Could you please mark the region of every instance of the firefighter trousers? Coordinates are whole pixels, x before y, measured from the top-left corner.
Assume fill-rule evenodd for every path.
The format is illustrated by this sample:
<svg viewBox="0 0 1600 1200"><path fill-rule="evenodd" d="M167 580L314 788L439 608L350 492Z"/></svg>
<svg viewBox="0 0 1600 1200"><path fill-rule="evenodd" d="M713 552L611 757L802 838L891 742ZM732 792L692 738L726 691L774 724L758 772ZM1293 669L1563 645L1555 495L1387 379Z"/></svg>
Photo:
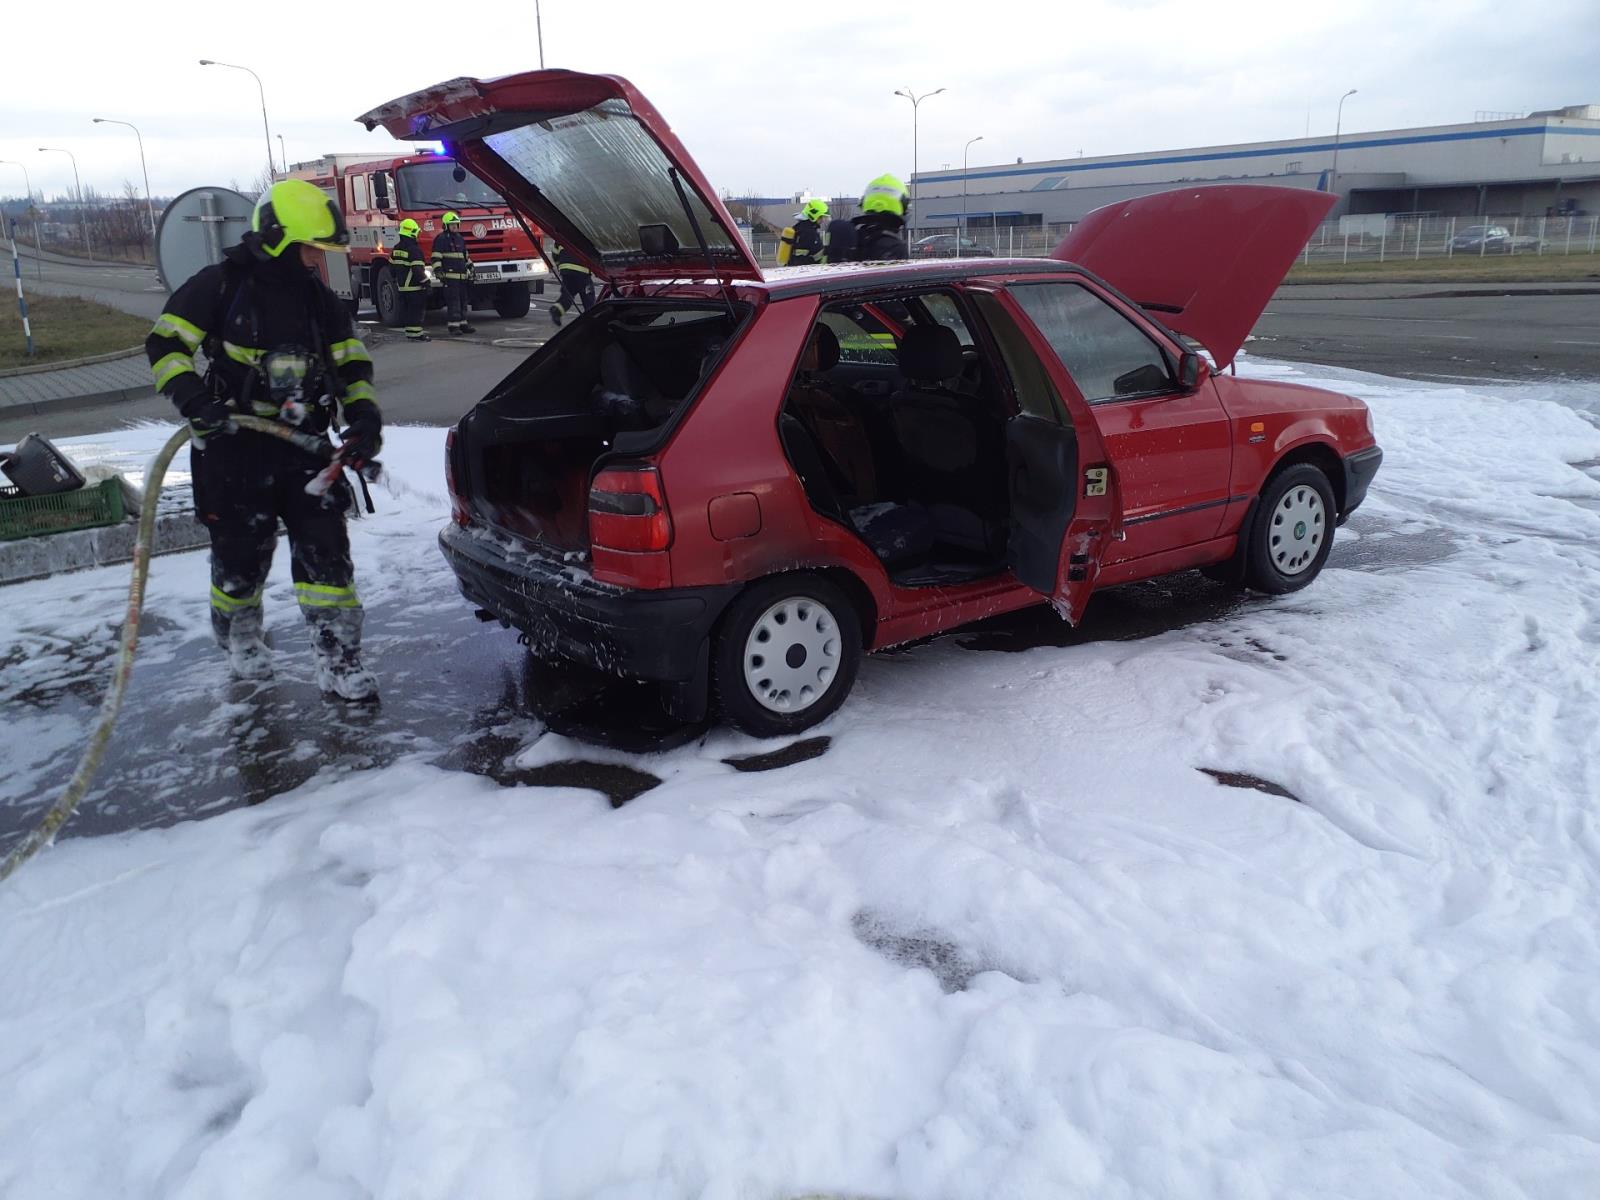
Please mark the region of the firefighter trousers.
<svg viewBox="0 0 1600 1200"><path fill-rule="evenodd" d="M574 308L579 297L583 301L580 311L586 311L594 305L593 278L588 271L560 270L561 290L555 307L558 313L563 315Z"/></svg>
<svg viewBox="0 0 1600 1200"><path fill-rule="evenodd" d="M399 304L399 316L407 337L414 340L422 337L426 298L426 291L422 286L408 287L402 283L398 286Z"/></svg>
<svg viewBox="0 0 1600 1200"><path fill-rule="evenodd" d="M443 283L447 308L447 328L453 332L464 329L468 323L467 317L470 310L469 292L470 284L468 280L446 279Z"/></svg>
<svg viewBox="0 0 1600 1200"><path fill-rule="evenodd" d="M213 435L190 452L196 515L208 528L211 544L211 619L214 634L225 648L234 615L259 607L276 547L279 518L287 531L291 553L291 571L300 608L315 635L332 622L359 631L362 608L355 592L346 517L355 497L343 476L322 498L306 494L305 486L326 466L305 451L272 437L243 430L231 434Z"/></svg>

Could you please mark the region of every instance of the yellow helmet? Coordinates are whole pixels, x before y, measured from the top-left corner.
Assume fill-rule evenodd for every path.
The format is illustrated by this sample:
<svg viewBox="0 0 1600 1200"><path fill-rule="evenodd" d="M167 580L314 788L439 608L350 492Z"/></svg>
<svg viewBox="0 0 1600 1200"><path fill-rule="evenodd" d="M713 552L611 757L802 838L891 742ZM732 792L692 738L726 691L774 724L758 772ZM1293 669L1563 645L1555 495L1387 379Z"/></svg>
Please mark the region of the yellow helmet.
<svg viewBox="0 0 1600 1200"><path fill-rule="evenodd" d="M339 252L347 252L349 238L345 223L337 204L313 184L303 179L286 179L273 184L259 199L252 214L251 229L259 236L261 251L271 257L278 257L291 244L299 243Z"/></svg>
<svg viewBox="0 0 1600 1200"><path fill-rule="evenodd" d="M441 218L441 224L446 226L460 223L460 216L454 211L446 211Z"/></svg>
<svg viewBox="0 0 1600 1200"><path fill-rule="evenodd" d="M417 237L420 232L420 227L415 219L407 218L401 221L398 228L399 234L404 237Z"/></svg>
<svg viewBox="0 0 1600 1200"><path fill-rule="evenodd" d="M908 193L904 185L897 177L886 173L870 181L862 195L861 206L864 213L887 213L901 217L905 216Z"/></svg>
<svg viewBox="0 0 1600 1200"><path fill-rule="evenodd" d="M802 216L815 222L819 222L828 216L829 212L828 202L818 198L807 201L802 208Z"/></svg>

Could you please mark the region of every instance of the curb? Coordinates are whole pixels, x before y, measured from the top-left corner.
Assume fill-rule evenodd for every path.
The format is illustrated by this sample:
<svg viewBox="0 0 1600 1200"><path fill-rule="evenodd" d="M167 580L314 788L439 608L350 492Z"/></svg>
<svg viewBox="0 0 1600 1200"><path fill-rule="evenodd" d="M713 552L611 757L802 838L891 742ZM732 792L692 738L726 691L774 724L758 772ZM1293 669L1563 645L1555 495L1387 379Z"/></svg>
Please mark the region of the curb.
<svg viewBox="0 0 1600 1200"><path fill-rule="evenodd" d="M0 419L18 415L47 415L51 413L91 407L115 402L139 400L156 396L154 386L140 386L87 394L53 398L34 402L21 402L9 403L0 401Z"/></svg>
<svg viewBox="0 0 1600 1200"><path fill-rule="evenodd" d="M84 366L95 365L130 357L144 352L143 346L135 346L127 349L74 359L13 368L0 369L0 378L8 378Z"/></svg>

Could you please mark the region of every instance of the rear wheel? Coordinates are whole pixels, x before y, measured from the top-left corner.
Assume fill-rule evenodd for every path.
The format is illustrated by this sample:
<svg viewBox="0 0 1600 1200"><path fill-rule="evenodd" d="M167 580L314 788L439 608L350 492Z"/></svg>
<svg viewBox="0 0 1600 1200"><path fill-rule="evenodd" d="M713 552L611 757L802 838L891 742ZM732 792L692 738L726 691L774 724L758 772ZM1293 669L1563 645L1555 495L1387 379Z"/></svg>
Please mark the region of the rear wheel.
<svg viewBox="0 0 1600 1200"><path fill-rule="evenodd" d="M1305 587L1319 574L1331 550L1336 507L1332 486L1323 471L1307 462L1289 466L1272 477L1265 486L1252 528L1245 563L1245 581L1250 588L1271 594L1285 594Z"/></svg>
<svg viewBox="0 0 1600 1200"><path fill-rule="evenodd" d="M527 283L510 283L499 285L494 292L494 309L500 317L506 319L517 319L527 315L531 305L531 294Z"/></svg>
<svg viewBox="0 0 1600 1200"><path fill-rule="evenodd" d="M393 328L401 325L400 300L399 291L391 272L383 267L375 265L371 268L372 288L374 303L380 323L387 327Z"/></svg>
<svg viewBox="0 0 1600 1200"><path fill-rule="evenodd" d="M838 709L853 684L862 652L859 618L852 604L841 590L819 575L801 573L773 578L750 587L730 605L716 643L712 667L713 688L722 713L740 730L758 737L782 736L810 728Z"/></svg>

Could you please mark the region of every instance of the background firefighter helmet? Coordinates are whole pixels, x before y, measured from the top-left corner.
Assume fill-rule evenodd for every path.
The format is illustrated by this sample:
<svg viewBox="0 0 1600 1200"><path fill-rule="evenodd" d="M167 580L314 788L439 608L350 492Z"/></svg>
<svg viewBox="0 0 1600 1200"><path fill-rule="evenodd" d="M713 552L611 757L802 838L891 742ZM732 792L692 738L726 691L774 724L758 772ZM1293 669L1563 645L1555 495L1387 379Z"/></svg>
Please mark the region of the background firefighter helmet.
<svg viewBox="0 0 1600 1200"><path fill-rule="evenodd" d="M907 190L897 177L887 173L874 178L867 186L862 196L861 207L864 213L887 213L904 218L906 212Z"/></svg>
<svg viewBox="0 0 1600 1200"><path fill-rule="evenodd" d="M291 244L299 243L339 252L348 250L348 234L343 217L336 203L308 181L296 178L276 182L259 199L252 215L251 228L259 237L261 251L271 257L278 257Z"/></svg>
<svg viewBox="0 0 1600 1200"><path fill-rule="evenodd" d="M446 226L460 223L460 217L455 211L446 211L441 218L441 224Z"/></svg>
<svg viewBox="0 0 1600 1200"><path fill-rule="evenodd" d="M398 230L399 234L404 237L417 237L420 232L420 227L414 219L406 218L400 222Z"/></svg>
<svg viewBox="0 0 1600 1200"><path fill-rule="evenodd" d="M813 199L806 202L802 209L802 217L819 223L828 216L829 208L827 202L821 199Z"/></svg>

